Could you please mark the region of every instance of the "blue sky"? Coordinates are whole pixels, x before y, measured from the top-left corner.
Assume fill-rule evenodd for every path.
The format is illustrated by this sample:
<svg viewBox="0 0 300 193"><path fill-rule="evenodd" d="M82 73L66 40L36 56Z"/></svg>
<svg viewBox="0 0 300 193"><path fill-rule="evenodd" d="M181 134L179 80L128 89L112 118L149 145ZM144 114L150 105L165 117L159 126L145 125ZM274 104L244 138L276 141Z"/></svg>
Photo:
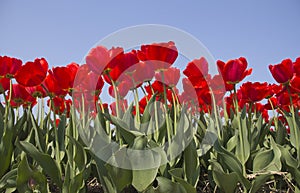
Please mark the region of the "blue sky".
<svg viewBox="0 0 300 193"><path fill-rule="evenodd" d="M163 0L141 1L136 0L118 1L102 1L98 0L80 1L30 1L1 0L0 5L0 55L6 55L18 57L24 61L32 60L37 57L45 57L51 66L65 65L73 61L79 63L90 48L101 39L113 32L122 28L142 24L165 24L181 29L191 34L201 41L210 51L216 59L226 60L242 56L248 58L249 66L253 68L253 74L246 80L274 82L268 70L268 65L278 63L283 59L288 58L294 59L300 56L300 1L296 0L283 1L277 0L258 0L246 1L230 0L226 1L216 0L187 1Z"/></svg>

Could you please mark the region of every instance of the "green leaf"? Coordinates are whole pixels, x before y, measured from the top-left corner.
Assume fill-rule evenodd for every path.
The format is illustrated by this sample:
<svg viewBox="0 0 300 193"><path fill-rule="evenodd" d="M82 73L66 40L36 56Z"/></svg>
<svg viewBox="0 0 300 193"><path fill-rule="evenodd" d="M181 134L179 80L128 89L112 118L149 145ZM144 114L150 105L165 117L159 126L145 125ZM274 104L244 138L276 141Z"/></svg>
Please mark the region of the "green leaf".
<svg viewBox="0 0 300 193"><path fill-rule="evenodd" d="M86 153L82 145L76 140L72 137L69 137L71 144L72 144L77 148L74 151L74 160L76 164L76 165L82 173L86 167L87 162L87 158Z"/></svg>
<svg viewBox="0 0 300 193"><path fill-rule="evenodd" d="M291 112L293 113L291 114L295 116L294 117L289 115L288 113L284 113L290 129L290 141L293 146L297 149L298 153L298 158L300 158L300 132L299 125L300 127L299 118L300 120L298 113Z"/></svg>
<svg viewBox="0 0 300 193"><path fill-rule="evenodd" d="M250 190L249 193L255 193L260 189L262 185L264 185L266 181L270 178L271 175L270 174L266 174L264 175L260 175L256 177L255 178L252 182L252 185Z"/></svg>
<svg viewBox="0 0 300 193"><path fill-rule="evenodd" d="M9 187L15 187L16 185L17 172L17 168L14 169L6 173L0 180L0 192L4 190Z"/></svg>
<svg viewBox="0 0 300 193"><path fill-rule="evenodd" d="M287 169L291 174L294 180L297 182L298 186L300 186L300 168L298 166L298 161L292 156L287 148L282 146L278 145L279 150L280 149L282 157L281 155L281 158L282 162L285 166Z"/></svg>
<svg viewBox="0 0 300 193"><path fill-rule="evenodd" d="M115 185L116 189L118 192L122 191L125 187L131 184L132 180L132 171L129 169L127 169L132 167L131 166L127 164L130 164L130 162L127 155L126 148L121 148L121 149L115 152L113 156L109 159L107 164L105 165L107 172L111 179L113 184Z"/></svg>
<svg viewBox="0 0 300 193"><path fill-rule="evenodd" d="M233 193L237 186L238 180L239 182L239 177L237 173L236 172L226 173L223 170L221 165L215 161L214 161L210 164L212 164L212 170L213 178L217 185L226 193Z"/></svg>
<svg viewBox="0 0 300 193"><path fill-rule="evenodd" d="M126 143L130 144L134 141L135 137L144 135L140 132L135 130L131 130L127 124L122 120L114 116L107 114L102 114L115 125L118 127L115 127L119 130L122 136L126 142Z"/></svg>
<svg viewBox="0 0 300 193"><path fill-rule="evenodd" d="M280 151L277 146L272 137L271 139L271 149L267 150L263 150L256 155L253 161L253 170L254 172L271 171L280 171L281 169L281 163L280 159L281 155Z"/></svg>
<svg viewBox="0 0 300 193"><path fill-rule="evenodd" d="M183 156L184 154L184 173L188 183L189 183L193 186L196 186L199 179L200 173L200 162L197 153L196 144L194 140L192 140L188 146L184 151Z"/></svg>
<svg viewBox="0 0 300 193"><path fill-rule="evenodd" d="M166 178L162 177L156 177L158 184L157 188L152 188L154 187L149 188L145 193L187 193L187 192L181 184L179 183L172 182L172 181Z"/></svg>
<svg viewBox="0 0 300 193"><path fill-rule="evenodd" d="M45 173L49 175L54 182L60 187L62 186L62 183L61 172L57 163L50 155L46 154L43 153L37 150L33 145L29 143L24 141L20 141L18 144L19 148L23 150L24 151L36 161L42 168L45 172Z"/></svg>
<svg viewBox="0 0 300 193"><path fill-rule="evenodd" d="M132 173L132 184L136 190L140 192L143 191L151 185L157 175L158 169L159 168L154 168L156 169L138 170L133 170Z"/></svg>
<svg viewBox="0 0 300 193"><path fill-rule="evenodd" d="M59 151L65 151L65 138L66 122L66 115L61 115L60 117L60 121L58 126L57 129L57 135L58 139Z"/></svg>
<svg viewBox="0 0 300 193"><path fill-rule="evenodd" d="M34 130L34 134L36 146L37 146L39 150L45 152L46 150L46 146L44 136L35 119L35 118L30 111L29 111L31 122ZM28 119L27 121L29 121Z"/></svg>
<svg viewBox="0 0 300 193"><path fill-rule="evenodd" d="M41 173L37 171L32 171L28 164L26 155L24 158L25 159L22 159L18 167L17 186L18 191L21 192L25 192L29 191L38 190L41 192L48 192L47 181L46 177Z"/></svg>
<svg viewBox="0 0 300 193"><path fill-rule="evenodd" d="M216 141L214 148L218 152L218 156L222 162L223 163L224 163L226 168L228 168L231 172L235 172L238 176L239 180L246 188L247 189L249 189L251 184L250 183L244 176L243 174L243 170L241 162L237 158L233 153L229 152L224 148L221 146L220 145L219 141Z"/></svg>
<svg viewBox="0 0 300 193"><path fill-rule="evenodd" d="M84 188L84 183L83 174L82 172L78 174L73 178L71 179L70 184L69 191L70 193L75 192L73 193L77 192L80 192L81 189Z"/></svg>
<svg viewBox="0 0 300 193"><path fill-rule="evenodd" d="M185 180L184 181L183 176L184 172L182 168L176 168L169 170L169 172L173 178L185 188L186 192L191 193L196 193L196 188L191 184Z"/></svg>
<svg viewBox="0 0 300 193"><path fill-rule="evenodd" d="M6 129L6 131L4 131L4 134L2 138L2 141L0 141L0 167L0 177L2 177L6 172L9 169L11 160L14 146L13 148L13 131L9 129Z"/></svg>

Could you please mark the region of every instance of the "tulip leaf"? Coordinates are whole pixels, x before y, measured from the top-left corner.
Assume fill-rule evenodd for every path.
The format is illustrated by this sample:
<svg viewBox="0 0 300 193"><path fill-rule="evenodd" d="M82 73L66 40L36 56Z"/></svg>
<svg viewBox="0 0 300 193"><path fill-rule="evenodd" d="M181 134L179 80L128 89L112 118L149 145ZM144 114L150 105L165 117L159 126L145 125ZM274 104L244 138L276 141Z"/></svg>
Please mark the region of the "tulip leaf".
<svg viewBox="0 0 300 193"><path fill-rule="evenodd" d="M214 161L210 164L212 164L212 170L213 178L217 185L226 193L233 193L236 188L239 181L239 177L237 173L236 172L226 173L225 173L220 164L215 161Z"/></svg>
<svg viewBox="0 0 300 193"><path fill-rule="evenodd" d="M223 167L226 166L231 172L235 172L237 175L240 182L248 189L250 188L250 182L244 177L243 172L243 168L241 163L237 157L232 153L228 151L219 144L219 141L217 141L214 147L216 151L217 151L221 161L225 164Z"/></svg>
<svg viewBox="0 0 300 193"><path fill-rule="evenodd" d="M41 173L38 171L33 171L28 164L27 157L25 156L21 161L18 167L17 184L18 193L19 192L27 192L33 190L39 190L39 192L48 192L47 181L46 177Z"/></svg>
<svg viewBox="0 0 300 193"><path fill-rule="evenodd" d="M170 180L166 178L162 177L157 177L157 182L158 184L156 188L152 187L151 187L144 192L146 193L188 193L180 183L173 182Z"/></svg>
<svg viewBox="0 0 300 193"><path fill-rule="evenodd" d="M14 169L6 173L0 180L0 192L1 192L7 188L10 187L15 187L16 185L17 172L17 168ZM13 183L13 184L11 183L12 181Z"/></svg>
<svg viewBox="0 0 300 193"><path fill-rule="evenodd" d="M192 186L196 186L197 183L199 179L200 171L200 164L196 149L196 144L194 140L192 140L188 146L184 151L183 156L184 154L184 173L187 180Z"/></svg>
<svg viewBox="0 0 300 193"><path fill-rule="evenodd" d="M61 187L62 183L61 173L59 167L57 163L50 155L46 154L43 153L37 150L36 147L28 142L24 141L19 141L18 144L19 148L23 150L24 151L36 161L42 168L46 174L50 176L53 181L60 187Z"/></svg>
<svg viewBox="0 0 300 193"><path fill-rule="evenodd" d="M252 182L252 185L250 191L249 189L249 193L254 193L258 192L258 191L261 187L261 186L265 184L265 182L269 179L271 175L269 174L262 174L264 175L260 175L256 177L255 178Z"/></svg>
<svg viewBox="0 0 300 193"><path fill-rule="evenodd" d="M174 179L183 186L188 193L196 193L196 188L191 184L187 181L183 179L184 173L184 172L183 168L176 168L169 170L169 172ZM198 173L197 175L199 175Z"/></svg>

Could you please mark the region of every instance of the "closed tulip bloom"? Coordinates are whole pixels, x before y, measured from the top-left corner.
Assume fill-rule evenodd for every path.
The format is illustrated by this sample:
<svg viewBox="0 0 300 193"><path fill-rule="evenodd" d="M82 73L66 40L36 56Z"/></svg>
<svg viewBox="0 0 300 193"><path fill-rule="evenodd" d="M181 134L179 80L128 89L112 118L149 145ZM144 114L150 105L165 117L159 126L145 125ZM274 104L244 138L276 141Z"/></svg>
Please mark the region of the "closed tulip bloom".
<svg viewBox="0 0 300 193"><path fill-rule="evenodd" d="M230 84L236 84L242 81L244 78L252 73L252 68L248 69L247 68L248 64L245 58L244 57L240 57L240 58L232 60L230 60L225 63L222 61L218 60L217 63L219 70L222 75L225 82L225 83Z"/></svg>
<svg viewBox="0 0 300 193"><path fill-rule="evenodd" d="M285 59L279 64L273 65L269 65L269 69L271 73L274 78L278 83L285 84L289 82L292 78L294 74L294 70L293 63L291 59Z"/></svg>

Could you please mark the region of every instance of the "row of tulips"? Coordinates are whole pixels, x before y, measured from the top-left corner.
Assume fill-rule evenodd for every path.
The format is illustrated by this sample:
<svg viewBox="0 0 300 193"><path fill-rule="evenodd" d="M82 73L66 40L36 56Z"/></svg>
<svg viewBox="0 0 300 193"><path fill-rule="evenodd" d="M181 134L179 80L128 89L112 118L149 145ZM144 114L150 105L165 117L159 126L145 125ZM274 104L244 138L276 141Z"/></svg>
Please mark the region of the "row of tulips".
<svg viewBox="0 0 300 193"><path fill-rule="evenodd" d="M213 189L231 193L236 191L251 192L259 191L268 180L268 188L286 189L299 192L300 180L300 122L298 109L300 104L300 57L293 61L287 58L278 64L269 66L269 70L278 84L255 82L240 83L253 72L244 56L224 62L220 60L216 62L219 73L215 75L209 74L209 64L204 57L190 61L184 69L182 79L180 69L173 67L179 55L174 41L142 45L139 50L133 50L126 52L120 47L107 48L100 46L91 49L85 59L86 64L71 63L65 66L49 68L48 62L43 57L24 64L20 59L0 55L0 91L3 95L0 108L0 190L26 192L41 192L54 191L54 186L60 192L88 192L87 184L93 177L97 178L104 190L109 193L130 191L150 193L181 192L195 192L201 187L203 192ZM158 162L162 164L137 170L121 165L129 160L129 165L140 165L135 160L129 159L127 150L150 150L164 146L161 151L151 151L148 165ZM105 103L100 95L105 91L115 100L110 104ZM114 149L108 150L110 141L116 142ZM44 101L49 107L49 112L44 112ZM133 94L133 101L128 101L129 92ZM177 89L179 80L182 85L182 90Z"/></svg>

